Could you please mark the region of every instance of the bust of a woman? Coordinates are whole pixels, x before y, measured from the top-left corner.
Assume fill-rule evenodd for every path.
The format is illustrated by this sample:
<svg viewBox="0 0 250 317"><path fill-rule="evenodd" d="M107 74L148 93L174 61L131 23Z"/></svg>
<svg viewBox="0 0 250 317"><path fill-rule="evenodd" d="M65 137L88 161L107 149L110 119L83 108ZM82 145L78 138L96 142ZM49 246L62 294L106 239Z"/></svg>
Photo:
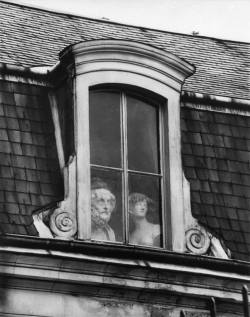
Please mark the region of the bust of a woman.
<svg viewBox="0 0 250 317"><path fill-rule="evenodd" d="M129 211L130 217L135 228L130 233L129 238L129 242L133 244L140 245L153 246L160 247L160 236L161 232L159 224L154 224L148 221L146 217L151 205L155 205L153 200L143 194L139 193L133 193L129 195Z"/></svg>

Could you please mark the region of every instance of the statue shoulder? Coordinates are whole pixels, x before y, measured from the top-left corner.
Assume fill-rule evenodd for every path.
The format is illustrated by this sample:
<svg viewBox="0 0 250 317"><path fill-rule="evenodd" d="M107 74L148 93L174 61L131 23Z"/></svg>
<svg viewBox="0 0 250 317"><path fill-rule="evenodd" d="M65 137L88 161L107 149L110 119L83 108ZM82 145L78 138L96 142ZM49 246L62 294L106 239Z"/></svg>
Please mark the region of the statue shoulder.
<svg viewBox="0 0 250 317"><path fill-rule="evenodd" d="M159 235L161 232L160 225L158 224L153 224L153 231L154 235Z"/></svg>

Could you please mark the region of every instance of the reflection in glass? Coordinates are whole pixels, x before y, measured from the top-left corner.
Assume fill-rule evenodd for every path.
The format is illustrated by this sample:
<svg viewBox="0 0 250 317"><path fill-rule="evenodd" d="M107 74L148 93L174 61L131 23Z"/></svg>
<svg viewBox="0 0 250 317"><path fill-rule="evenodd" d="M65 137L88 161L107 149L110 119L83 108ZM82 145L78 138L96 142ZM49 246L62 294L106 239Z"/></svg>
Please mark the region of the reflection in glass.
<svg viewBox="0 0 250 317"><path fill-rule="evenodd" d="M153 173L157 173L159 172L158 137L158 108L133 97L129 96L127 98L127 129L128 133L127 137L128 141L128 166L130 170L144 171Z"/></svg>
<svg viewBox="0 0 250 317"><path fill-rule="evenodd" d="M155 177L143 175L131 174L129 176L129 196L128 200L129 210L129 218L130 222L129 229L129 242L132 244L149 246L162 247L162 236L161 215L160 208L161 204L160 193L160 177Z"/></svg>
<svg viewBox="0 0 250 317"><path fill-rule="evenodd" d="M116 167L121 167L121 147L120 124L120 97L119 93L111 92L90 92L90 109L89 107L90 115L90 158L91 164Z"/></svg>
<svg viewBox="0 0 250 317"><path fill-rule="evenodd" d="M122 241L123 239L122 195L121 172L118 172L110 170L106 170L99 168L92 168L91 171L91 237L93 240L108 241Z"/></svg>

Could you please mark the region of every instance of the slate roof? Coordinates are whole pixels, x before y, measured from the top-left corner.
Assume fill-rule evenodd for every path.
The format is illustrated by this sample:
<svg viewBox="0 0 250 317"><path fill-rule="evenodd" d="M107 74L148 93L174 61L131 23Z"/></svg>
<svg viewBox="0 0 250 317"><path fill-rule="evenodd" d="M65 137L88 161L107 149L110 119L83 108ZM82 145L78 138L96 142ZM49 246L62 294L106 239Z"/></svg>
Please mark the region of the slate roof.
<svg viewBox="0 0 250 317"><path fill-rule="evenodd" d="M238 98L250 99L249 78L250 44L159 31L95 20L69 15L55 13L0 1L0 23L1 27L0 38L0 62L25 66L54 65L58 60L58 53L68 45L81 41L104 38L128 39L155 46L173 53L195 65L196 73L186 80L183 89L187 91ZM193 109L182 107L182 151L184 172L191 185L191 200L193 214L214 233L223 238L227 247L231 250L234 258L250 261L250 117ZM59 169L52 122L46 88L33 85L0 81L0 232L37 235L32 222L31 213L42 206L62 199L63 195L62 181ZM70 119L62 131L68 156L71 151L71 145L66 138L73 139L68 135ZM59 105L69 102L58 91Z"/></svg>
<svg viewBox="0 0 250 317"><path fill-rule="evenodd" d="M6 82L0 81L0 220L0 232L20 234L37 235L37 232L33 225L33 221L31 215L34 210L49 203L59 200L63 195L63 191L54 137L54 131L50 113L49 104L46 89L41 87L17 83Z"/></svg>
<svg viewBox="0 0 250 317"><path fill-rule="evenodd" d="M216 95L238 98L250 99L250 82L248 73L250 66L250 44L203 37L172 33L108 22L94 20L67 14L61 14L14 4L0 2L0 23L1 27L0 38L1 47L0 54L0 62L25 66L54 65L58 60L58 53L68 45L87 40L110 38L130 40L152 45L175 54L196 66L196 73L185 81L184 90Z"/></svg>
<svg viewBox="0 0 250 317"><path fill-rule="evenodd" d="M190 182L191 190L191 207L193 215L203 224L210 228L215 233L224 239L226 245L232 252L233 257L244 260L250 261L250 116L245 116L213 112L186 108L182 108L182 148L184 171L187 178Z"/></svg>

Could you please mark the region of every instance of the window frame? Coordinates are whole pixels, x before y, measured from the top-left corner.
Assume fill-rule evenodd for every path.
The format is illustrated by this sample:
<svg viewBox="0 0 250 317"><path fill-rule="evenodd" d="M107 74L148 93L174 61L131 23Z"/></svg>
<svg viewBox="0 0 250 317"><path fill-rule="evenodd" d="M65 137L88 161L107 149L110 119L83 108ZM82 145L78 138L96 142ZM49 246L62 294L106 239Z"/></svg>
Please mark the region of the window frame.
<svg viewBox="0 0 250 317"><path fill-rule="evenodd" d="M194 67L185 61L170 53L150 46L130 41L112 40L96 40L76 44L67 48L60 54L61 64L72 79L74 100L73 104L74 114L74 125L76 168L74 173L76 198L76 206L75 210L78 226L78 239L90 241L91 235L90 163L89 136L89 88L99 85L129 85L161 96L167 103L163 106L165 127L163 132L165 137L164 145L165 156L170 164L164 164L165 173L165 187L169 189L168 195L170 199L164 199L164 204L168 203L164 209L170 211L163 216L167 219L168 227L165 233L165 245L167 249L181 252L185 251L184 202L183 175L181 157L180 104L180 98L181 88L185 78L194 73Z"/></svg>
<svg viewBox="0 0 250 317"><path fill-rule="evenodd" d="M128 85L98 85L89 88L89 93L94 92L114 92L119 93L120 122L121 142L121 166L120 168L109 166L94 164L90 163L90 174L92 167L98 169L118 171L121 172L122 178L122 197L123 207L122 216L123 220L122 222L125 228L123 228L123 241L111 242L124 245L136 245L129 242L129 217L127 216L128 212L129 178L129 173L134 174L148 176L154 176L159 178L160 188L159 194L161 199L160 204L161 207L159 215L162 238L161 247L156 247L152 246L152 248L160 248L167 249L167 239L165 235L168 221L165 216L167 213L166 206L168 205L164 197L164 193L168 192L169 187L166 187L166 170L165 166L168 166L167 156L165 152L165 136L164 134L166 117L164 118L165 113L164 110L164 104L167 108L167 101L162 97L140 88ZM157 108L157 136L158 140L157 149L158 155L159 173L154 173L143 171L129 169L128 162L128 154L127 115L127 98L129 96L145 102L154 106ZM109 241L101 241L104 243L109 243ZM96 240L90 240L94 242ZM143 247L143 245L137 245Z"/></svg>

